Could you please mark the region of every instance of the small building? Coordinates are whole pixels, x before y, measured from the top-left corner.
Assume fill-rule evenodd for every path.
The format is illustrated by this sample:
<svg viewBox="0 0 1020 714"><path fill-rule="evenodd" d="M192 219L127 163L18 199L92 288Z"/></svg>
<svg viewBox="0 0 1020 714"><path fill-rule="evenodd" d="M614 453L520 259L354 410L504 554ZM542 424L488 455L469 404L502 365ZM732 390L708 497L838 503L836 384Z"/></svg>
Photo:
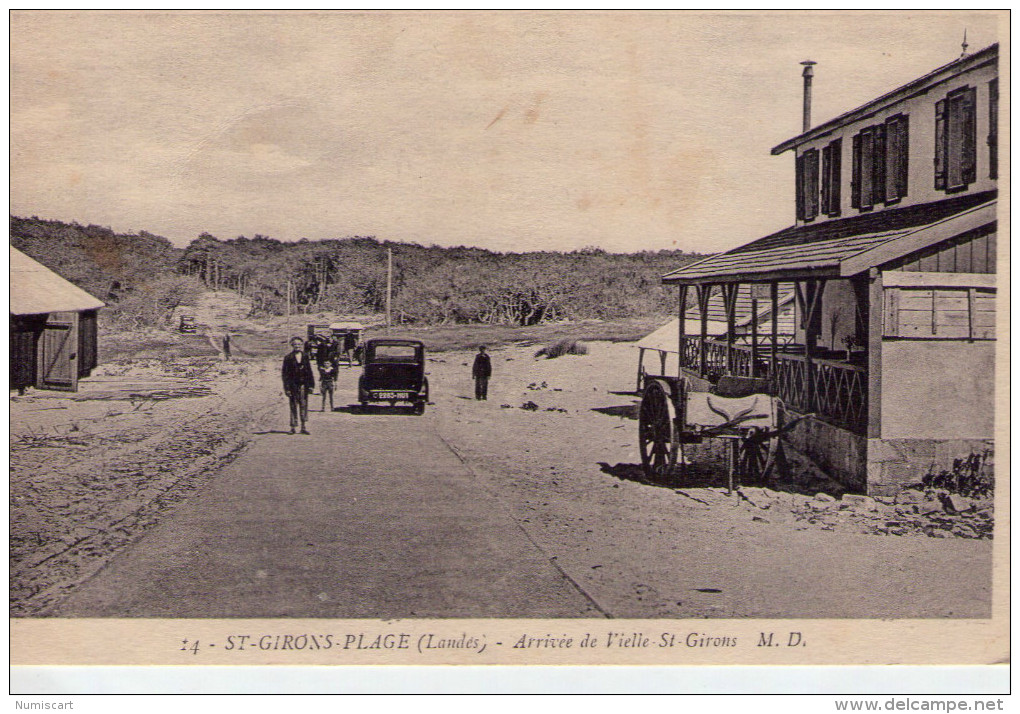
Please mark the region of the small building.
<svg viewBox="0 0 1020 714"><path fill-rule="evenodd" d="M10 247L10 387L21 391L30 386L42 389L77 391L79 378L88 376L97 363L98 353L97 310L104 306L102 302L23 253Z"/></svg>
<svg viewBox="0 0 1020 714"><path fill-rule="evenodd" d="M812 414L787 435L790 442L850 488L871 494L890 494L932 472L953 469L955 460L973 457L990 464L993 450L998 146L998 45L967 55L817 127L810 125L811 63L805 63L804 130L771 150L773 154L795 153L796 222L789 228L666 274L662 281L679 287L681 306L692 296L704 316L710 299L721 297L729 325L721 336L709 333L703 316L700 329L678 335L683 373L704 388L721 374L768 377L771 391L795 414ZM776 307L781 283L794 284L795 338L786 344L775 338L767 346L739 344L734 315L737 296L745 285L766 293Z"/></svg>

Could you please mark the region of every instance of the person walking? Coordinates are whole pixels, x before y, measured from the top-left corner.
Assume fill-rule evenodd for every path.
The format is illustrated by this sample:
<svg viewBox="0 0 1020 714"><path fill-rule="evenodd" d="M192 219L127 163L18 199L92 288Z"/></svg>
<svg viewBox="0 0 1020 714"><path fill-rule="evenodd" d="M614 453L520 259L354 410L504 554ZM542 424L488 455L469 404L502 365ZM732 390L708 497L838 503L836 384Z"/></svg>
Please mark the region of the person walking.
<svg viewBox="0 0 1020 714"><path fill-rule="evenodd" d="M304 351L305 347L303 338L295 336L290 341L292 351L283 358L282 377L284 391L289 400L290 412L290 433L294 434L300 420L301 434L309 434L306 425L308 418L308 394L314 387L314 378L309 357Z"/></svg>
<svg viewBox="0 0 1020 714"><path fill-rule="evenodd" d="M472 369L472 373L475 383L475 400L487 400L487 392L488 382L492 372L491 361L490 357L486 352L486 348L483 344L479 349L478 353L475 357Z"/></svg>
<svg viewBox="0 0 1020 714"><path fill-rule="evenodd" d="M229 333L226 333L223 338L222 345L225 358L226 361L230 361L231 357L231 338Z"/></svg>

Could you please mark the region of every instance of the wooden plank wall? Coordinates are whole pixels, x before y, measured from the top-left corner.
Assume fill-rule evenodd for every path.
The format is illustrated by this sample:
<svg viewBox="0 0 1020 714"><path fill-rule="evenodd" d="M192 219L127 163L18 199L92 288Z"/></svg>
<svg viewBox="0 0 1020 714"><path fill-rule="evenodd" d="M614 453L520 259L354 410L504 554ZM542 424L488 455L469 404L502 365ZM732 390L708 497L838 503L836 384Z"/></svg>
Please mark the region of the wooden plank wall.
<svg viewBox="0 0 1020 714"><path fill-rule="evenodd" d="M885 299L884 335L892 337L962 339L995 339L995 290L972 288L943 289L919 288L887 288Z"/></svg>
<svg viewBox="0 0 1020 714"><path fill-rule="evenodd" d="M891 270L925 272L960 273L996 273L996 232L992 232L972 234L952 241L948 241L908 257Z"/></svg>

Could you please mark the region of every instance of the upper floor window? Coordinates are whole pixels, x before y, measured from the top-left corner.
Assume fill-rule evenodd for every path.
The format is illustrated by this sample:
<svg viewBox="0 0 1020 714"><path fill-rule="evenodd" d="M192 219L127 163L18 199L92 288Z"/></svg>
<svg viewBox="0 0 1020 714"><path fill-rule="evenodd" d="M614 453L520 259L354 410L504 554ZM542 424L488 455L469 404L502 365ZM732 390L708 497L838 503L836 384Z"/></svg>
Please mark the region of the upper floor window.
<svg viewBox="0 0 1020 714"><path fill-rule="evenodd" d="M999 104L998 87L998 77L989 83L989 129L988 134L989 156L989 177L993 179L997 179L998 157L998 146L997 142L998 128L998 108Z"/></svg>
<svg viewBox="0 0 1020 714"><path fill-rule="evenodd" d="M812 221L819 213L819 152L815 149L810 149L801 153L796 160L796 186L797 220Z"/></svg>
<svg viewBox="0 0 1020 714"><path fill-rule="evenodd" d="M879 203L892 204L907 196L909 148L909 116L901 114L889 118L883 123L864 128L853 137L852 163L851 205L862 210L869 210Z"/></svg>
<svg viewBox="0 0 1020 714"><path fill-rule="evenodd" d="M841 161L842 139L836 139L823 148L822 155L821 211L830 217L840 215Z"/></svg>
<svg viewBox="0 0 1020 714"><path fill-rule="evenodd" d="M935 189L950 191L962 190L976 180L976 89L968 86L955 90L936 103L935 144Z"/></svg>

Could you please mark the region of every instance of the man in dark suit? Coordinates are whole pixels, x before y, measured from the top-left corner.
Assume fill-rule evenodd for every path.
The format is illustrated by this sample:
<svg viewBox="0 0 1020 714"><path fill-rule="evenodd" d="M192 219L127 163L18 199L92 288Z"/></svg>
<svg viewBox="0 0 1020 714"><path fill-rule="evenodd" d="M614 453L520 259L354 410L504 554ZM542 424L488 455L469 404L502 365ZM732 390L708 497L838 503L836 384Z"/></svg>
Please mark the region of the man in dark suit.
<svg viewBox="0 0 1020 714"><path fill-rule="evenodd" d="M475 357L472 370L472 375L475 381L475 400L487 400L487 390L488 382L492 372L491 361L485 346L480 346L478 354Z"/></svg>
<svg viewBox="0 0 1020 714"><path fill-rule="evenodd" d="M284 392L288 396L290 405L290 433L294 434L299 420L302 434L308 434L306 424L308 417L308 394L314 387L314 378L310 360L304 349L304 341L299 337L293 337L290 342L292 351L284 357L282 369L282 376Z"/></svg>

